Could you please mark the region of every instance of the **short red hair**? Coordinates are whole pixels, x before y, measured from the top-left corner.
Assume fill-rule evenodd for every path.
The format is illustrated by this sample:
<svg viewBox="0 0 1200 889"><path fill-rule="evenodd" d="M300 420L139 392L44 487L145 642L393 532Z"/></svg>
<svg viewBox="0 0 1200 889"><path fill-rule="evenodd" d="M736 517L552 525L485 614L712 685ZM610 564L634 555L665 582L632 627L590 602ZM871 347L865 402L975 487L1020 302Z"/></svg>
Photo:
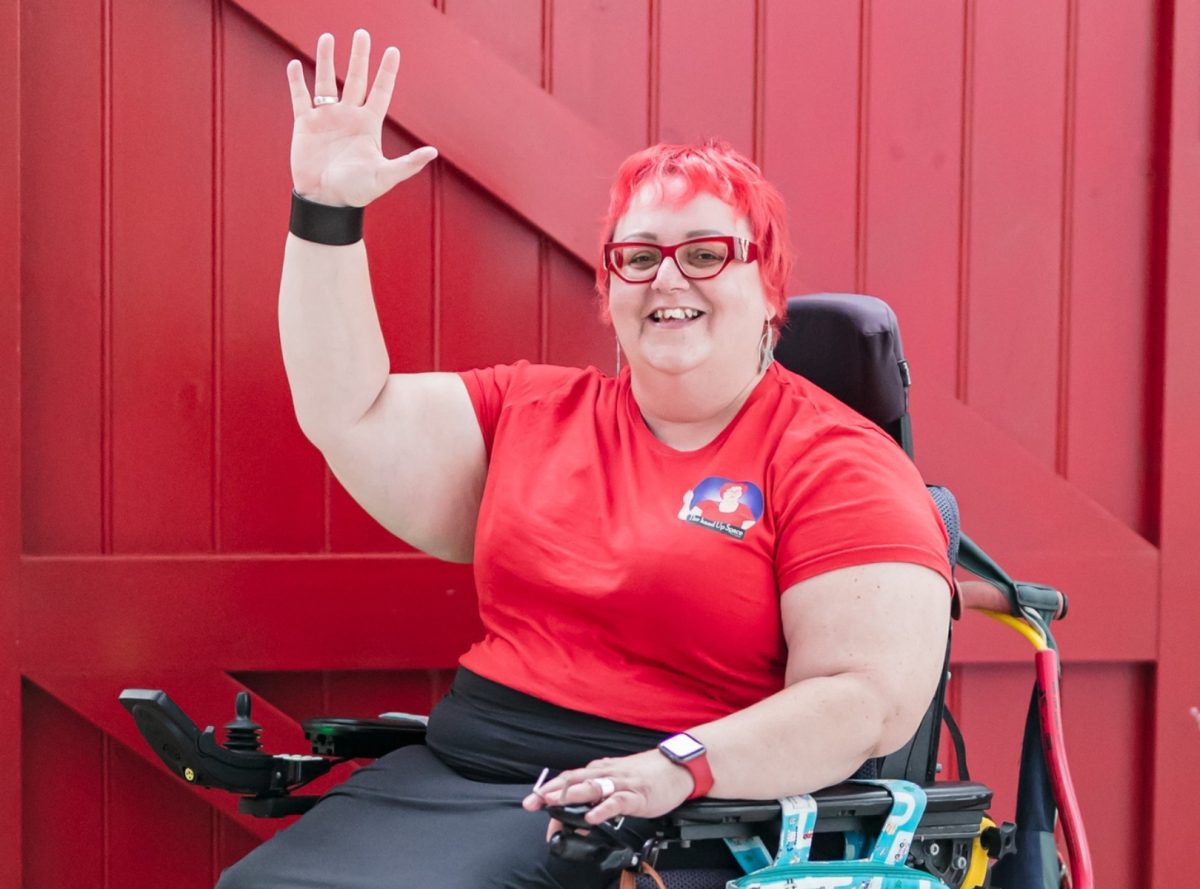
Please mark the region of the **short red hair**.
<svg viewBox="0 0 1200 889"><path fill-rule="evenodd" d="M633 154L622 163L611 189L609 208L604 221L602 245L612 240L617 222L627 211L636 192L647 183L661 185L672 179L682 179L684 187L674 198L680 206L700 193L710 193L731 205L739 215L748 220L754 242L758 245L760 278L768 301L776 310L775 324L781 324L786 317L787 284L794 260L786 225L785 203L778 190L765 179L759 167L721 140L711 139L699 144L687 145L658 144ZM602 246L596 270L596 288L604 302L603 309L606 318L609 274L604 264Z"/></svg>

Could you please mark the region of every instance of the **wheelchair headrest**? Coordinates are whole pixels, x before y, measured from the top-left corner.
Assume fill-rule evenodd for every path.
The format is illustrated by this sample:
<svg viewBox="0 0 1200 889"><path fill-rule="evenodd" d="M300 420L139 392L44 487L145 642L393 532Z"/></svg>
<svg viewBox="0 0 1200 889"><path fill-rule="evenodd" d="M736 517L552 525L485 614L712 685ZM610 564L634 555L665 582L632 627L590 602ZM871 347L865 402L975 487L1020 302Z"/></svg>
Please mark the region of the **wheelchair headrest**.
<svg viewBox="0 0 1200 889"><path fill-rule="evenodd" d="M784 367L805 377L890 433L903 445L910 446L901 438L907 422L909 372L903 353L896 316L885 302L875 297L855 294L814 294L789 298L788 317L774 354Z"/></svg>

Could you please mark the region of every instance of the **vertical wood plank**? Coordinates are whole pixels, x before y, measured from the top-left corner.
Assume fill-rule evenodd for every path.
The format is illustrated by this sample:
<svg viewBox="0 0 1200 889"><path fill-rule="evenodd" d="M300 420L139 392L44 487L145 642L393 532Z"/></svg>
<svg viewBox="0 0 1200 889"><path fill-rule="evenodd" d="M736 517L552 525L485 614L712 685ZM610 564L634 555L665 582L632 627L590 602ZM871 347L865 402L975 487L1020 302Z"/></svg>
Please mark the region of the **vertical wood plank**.
<svg viewBox="0 0 1200 889"><path fill-rule="evenodd" d="M1152 669L1144 664L1066 664L1062 680L1064 735L1072 774L1100 889L1120 889L1146 882L1144 856L1150 840L1150 824L1146 815L1151 798L1149 734L1146 729L1152 714Z"/></svg>
<svg viewBox="0 0 1200 889"><path fill-rule="evenodd" d="M1015 0L1005 4L980 4L975 7L970 221L967 389L968 401L1049 466L1055 466L1059 365L1059 297L1063 159L1066 17L1064 5Z"/></svg>
<svg viewBox="0 0 1200 889"><path fill-rule="evenodd" d="M995 791L990 815L995 821L1014 820L1017 773L1023 726L1034 678L1032 667L999 665L957 664L953 668L953 681L957 684L958 706L955 712L965 739L971 779L985 784ZM1013 647L1023 643L1014 636Z"/></svg>
<svg viewBox="0 0 1200 889"><path fill-rule="evenodd" d="M1194 766L1200 735L1200 654L1196 636L1200 621L1200 598L1195 592L1196 548L1200 535L1200 353L1194 335L1200 328L1200 255L1195 248L1200 241L1200 50L1200 0L1177 0L1168 11L1160 31L1160 52L1171 52L1167 78L1158 84L1160 103L1170 102L1168 205L1166 211L1165 292L1161 318L1164 413L1162 427L1161 529L1162 560L1159 641L1154 708L1152 842L1150 884L1169 885L1179 872L1179 852L1195 833L1186 813L1200 793L1200 772Z"/></svg>
<svg viewBox="0 0 1200 889"><path fill-rule="evenodd" d="M552 23L552 66L551 81L553 93L581 117L604 130L631 153L646 144L649 97L649 0L610 0L604 3L554 3Z"/></svg>
<svg viewBox="0 0 1200 889"><path fill-rule="evenodd" d="M106 861L104 795L104 766L102 733L34 685L24 685L21 770L24 852L23 876L5 884L26 889L59 889L70 886L105 886Z"/></svg>
<svg viewBox="0 0 1200 889"><path fill-rule="evenodd" d="M1150 799L1147 783L1148 764L1149 668L1142 664L1066 664L1063 676L1063 715L1065 742L1073 778L1091 848L1098 889L1118 889L1144 881L1141 855L1150 834L1144 810ZM960 686L956 712L965 737L972 779L988 785L996 792L990 816L997 821L1014 819L1022 732L1034 680L1032 663L1020 666L976 665L954 667L954 678ZM1014 639L1013 646L1025 644Z"/></svg>
<svg viewBox="0 0 1200 889"><path fill-rule="evenodd" d="M440 370L458 370L524 359L537 360L540 340L539 315L538 237L469 181L457 175L443 176L443 197L441 287Z"/></svg>
<svg viewBox="0 0 1200 889"><path fill-rule="evenodd" d="M722 138L749 157L754 149L754 0L661 0L659 43L659 141L685 143L711 137Z"/></svg>
<svg viewBox="0 0 1200 889"><path fill-rule="evenodd" d="M329 712L325 673L318 671L275 671L269 672L240 672L234 677L250 689L253 697L259 697L298 721ZM268 748L272 746L272 740L268 738L263 741Z"/></svg>
<svg viewBox="0 0 1200 889"><path fill-rule="evenodd" d="M1147 187L1162 159L1154 158L1154 54L1156 43L1155 3L1144 0L1108 6L1080 3L1075 115L1074 200L1070 210L1072 239L1070 277L1070 356L1066 411L1066 476L1130 526L1147 535L1157 518L1150 515L1155 500L1148 494L1148 430L1159 419L1148 412L1147 390L1153 385L1152 362L1145 361L1152 307L1150 290L1151 190Z"/></svg>
<svg viewBox="0 0 1200 889"><path fill-rule="evenodd" d="M210 883L215 883L221 872L242 858L258 845L258 840L233 819L225 816L217 816L214 867Z"/></svg>
<svg viewBox="0 0 1200 889"><path fill-rule="evenodd" d="M101 551L101 226L102 114L101 16L98 9L81 16L78 4L64 0L50 2L23 5L20 25L21 127L10 131L13 139L20 133L20 188L23 197L20 236L14 231L6 243L20 246L21 344L23 509L22 526L25 550L32 553L63 552L95 553ZM8 58L16 58L16 31L3 31L12 35L13 53ZM15 192L7 207L18 210ZM16 282L3 292L17 295ZM77 76L60 76L69 67ZM16 272L17 262L3 266Z"/></svg>
<svg viewBox="0 0 1200 889"><path fill-rule="evenodd" d="M448 693L452 685L453 679L456 671L447 669L445 670L432 671L433 691L433 698L435 702L441 699L444 695Z"/></svg>
<svg viewBox="0 0 1200 889"><path fill-rule="evenodd" d="M22 446L21 385L21 329L20 306L21 284L21 153L24 118L20 115L0 132L0 292L11 296L0 300L0 489L10 493L0 500L0 589L7 592L0 596L0 722L9 731L9 766L0 782L0 796L8 802L0 812L0 885L19 885L23 869L23 785L21 779L26 758L19 665L20 565L22 546L21 450ZM22 21L19 0L0 0L0 55L17 60ZM25 83L24 65L17 65L17 89L22 91Z"/></svg>
<svg viewBox="0 0 1200 889"><path fill-rule="evenodd" d="M210 889L213 866L212 820L210 807L193 795L173 777L154 769L123 746L113 744L109 746L108 767L107 818L109 826L108 886L169 886L178 889Z"/></svg>
<svg viewBox="0 0 1200 889"><path fill-rule="evenodd" d="M433 290L433 198L434 178L429 168L414 178L405 182L372 206L365 232L370 252L371 274L377 309L389 353L392 373L425 372L434 367ZM409 136L390 127L384 132L384 151L390 158L411 151L421 145Z"/></svg>
<svg viewBox="0 0 1200 889"><path fill-rule="evenodd" d="M372 718L382 712L393 711L428 714L441 696L438 671L365 671L343 672L339 671L328 674L329 713Z"/></svg>
<svg viewBox="0 0 1200 889"><path fill-rule="evenodd" d="M120 552L209 550L211 546L212 398L212 82L210 76L194 76L212 67L211 7L205 4L163 4L146 0L131 0L113 6L113 128L119 135L113 143L113 306L112 333L113 547Z"/></svg>
<svg viewBox="0 0 1200 889"><path fill-rule="evenodd" d="M540 83L542 72L542 0L445 0L441 7L447 16L466 31L475 36L495 54L504 59L533 82Z"/></svg>
<svg viewBox="0 0 1200 889"><path fill-rule="evenodd" d="M798 260L792 283L792 293L821 291L842 292L853 290L855 269L859 66L859 6L852 3L829 4L823 0L770 0L765 6L764 110L762 160L764 172L783 194L789 210L789 221Z"/></svg>
<svg viewBox="0 0 1200 889"><path fill-rule="evenodd" d="M544 19L546 0L442 0L441 9L452 20L468 32L476 36L494 53L505 60L532 82L549 90L550 86L552 43L546 39L547 25ZM385 545L377 532L364 538L364 542L378 546ZM545 295L539 289L539 297L544 305ZM543 358L539 349L538 360Z"/></svg>
<svg viewBox="0 0 1200 889"><path fill-rule="evenodd" d="M284 73L289 54L256 25L230 5L223 17L222 97L220 190L223 215L220 220L222 269L218 366L219 392L219 544L221 551L319 552L324 542L324 471L321 455L304 438L295 420L280 354L277 315L279 277L290 203L291 178L288 157L292 120Z"/></svg>
<svg viewBox="0 0 1200 889"><path fill-rule="evenodd" d="M954 392L956 357L953 349L958 313L960 211L963 6L959 0L943 0L937 3L874 3L869 21L870 80L866 116L865 275L865 292L884 296L902 319L906 353L913 357L920 385L914 386L912 412L919 417L921 393L937 388L951 396Z"/></svg>
<svg viewBox="0 0 1200 889"><path fill-rule="evenodd" d="M594 270L585 268L559 248L552 246L548 256L547 363L580 366L594 366L607 373L615 372L615 336L610 325L602 320L599 297L595 291Z"/></svg>

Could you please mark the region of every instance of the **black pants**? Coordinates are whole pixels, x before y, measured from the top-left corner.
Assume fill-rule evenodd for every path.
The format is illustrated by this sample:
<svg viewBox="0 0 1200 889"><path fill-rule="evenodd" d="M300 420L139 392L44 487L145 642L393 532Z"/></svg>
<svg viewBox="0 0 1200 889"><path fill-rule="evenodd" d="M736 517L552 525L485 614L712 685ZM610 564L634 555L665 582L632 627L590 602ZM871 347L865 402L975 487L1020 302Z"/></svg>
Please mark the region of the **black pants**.
<svg viewBox="0 0 1200 889"><path fill-rule="evenodd" d="M450 693L431 713L427 746L403 748L358 771L324 797L309 813L224 872L217 889L427 889L602 889L613 881L591 866L565 862L548 854L545 839L548 816L524 811L519 804L544 766L557 771L581 766L598 757L627 755L654 747L667 733L624 724L557 707L460 669Z"/></svg>

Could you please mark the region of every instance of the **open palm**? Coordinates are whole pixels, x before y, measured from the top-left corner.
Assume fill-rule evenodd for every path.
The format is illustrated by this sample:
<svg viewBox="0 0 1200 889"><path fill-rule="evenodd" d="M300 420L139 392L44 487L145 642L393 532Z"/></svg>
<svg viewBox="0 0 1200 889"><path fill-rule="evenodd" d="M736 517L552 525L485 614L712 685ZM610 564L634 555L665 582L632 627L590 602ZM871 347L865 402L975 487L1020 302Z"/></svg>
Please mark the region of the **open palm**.
<svg viewBox="0 0 1200 889"><path fill-rule="evenodd" d="M427 145L399 158L387 159L382 152L382 127L393 92L400 56L396 47L386 48L369 95L367 89L370 49L370 36L362 29L355 32L344 88L339 100L333 60L334 40L331 34L322 34L317 43L314 95L324 103L315 105L305 83L301 63L294 59L287 68L294 115L291 163L295 191L312 201L338 206L363 206L418 172L437 155L436 149Z"/></svg>

